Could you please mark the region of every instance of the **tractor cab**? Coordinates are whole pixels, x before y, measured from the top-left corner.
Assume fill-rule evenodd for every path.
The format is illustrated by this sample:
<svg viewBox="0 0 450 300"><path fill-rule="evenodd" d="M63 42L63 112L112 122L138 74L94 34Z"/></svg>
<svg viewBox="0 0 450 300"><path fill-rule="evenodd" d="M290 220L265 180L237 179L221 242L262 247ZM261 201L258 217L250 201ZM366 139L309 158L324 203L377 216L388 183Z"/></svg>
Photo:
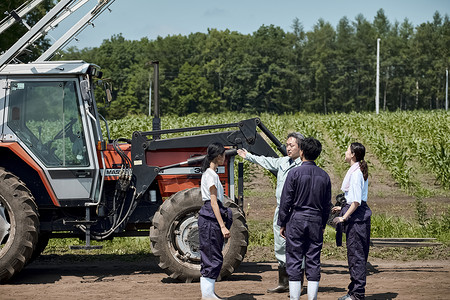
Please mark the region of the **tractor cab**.
<svg viewBox="0 0 450 300"><path fill-rule="evenodd" d="M79 202L81 206L86 202L97 202L99 195L99 165L96 152L96 144L102 137L92 91L92 77L99 74L97 66L80 61L69 62L47 62L18 65L8 65L0 72L0 80L5 88L0 99L0 107L5 108L5 113L0 115L0 119L4 117L1 128L1 142L18 142L25 151L40 167L44 172L49 181L56 198L51 200L63 206L71 206Z"/></svg>

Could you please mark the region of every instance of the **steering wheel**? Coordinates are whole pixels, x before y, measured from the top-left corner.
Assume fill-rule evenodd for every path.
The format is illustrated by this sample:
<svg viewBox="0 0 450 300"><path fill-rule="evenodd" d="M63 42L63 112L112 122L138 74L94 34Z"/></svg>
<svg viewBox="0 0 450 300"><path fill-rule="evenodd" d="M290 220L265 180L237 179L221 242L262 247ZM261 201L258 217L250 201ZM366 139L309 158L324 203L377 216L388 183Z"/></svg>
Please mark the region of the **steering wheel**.
<svg viewBox="0 0 450 300"><path fill-rule="evenodd" d="M66 124L64 128L59 131L53 138L53 140L60 139L63 137L63 133L69 137L72 142L76 137L73 133L72 128L72 127L77 121L77 119L76 118L72 118L69 123Z"/></svg>
<svg viewBox="0 0 450 300"><path fill-rule="evenodd" d="M55 140L62 139L64 135L69 138L72 142L76 140L77 136L74 134L72 129L73 125L77 122L77 118L72 118L64 127L64 128L59 131L55 136L44 144L42 146L40 150L41 153L46 162L52 165L60 164L62 162L61 161L55 153L56 149L52 147L52 144Z"/></svg>

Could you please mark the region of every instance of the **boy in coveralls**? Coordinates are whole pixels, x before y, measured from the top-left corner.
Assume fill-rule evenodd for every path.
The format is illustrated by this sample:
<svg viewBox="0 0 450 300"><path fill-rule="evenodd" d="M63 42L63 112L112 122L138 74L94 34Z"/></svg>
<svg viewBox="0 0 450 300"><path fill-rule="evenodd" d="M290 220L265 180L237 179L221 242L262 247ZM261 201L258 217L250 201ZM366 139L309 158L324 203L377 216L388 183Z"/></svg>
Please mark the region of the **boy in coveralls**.
<svg viewBox="0 0 450 300"><path fill-rule="evenodd" d="M224 243L224 239L230 237L230 229L232 221L232 214L231 209L223 207L224 194L224 190L216 170L218 166L223 164L225 159L225 147L220 143L213 143L208 146L207 153L202 165L201 191L204 204L200 210L198 221L201 263L201 275L200 282L202 299L221 299L215 293L215 282L220 273L223 262L222 250Z"/></svg>
<svg viewBox="0 0 450 300"><path fill-rule="evenodd" d="M278 222L280 228L280 234L286 238L286 258L287 272L289 276L290 300L298 300L300 296L302 283L301 272L302 257L305 256L305 271L308 282L307 291L309 300L317 299L317 295L320 277L320 256L323 243L323 234L330 211L331 199L331 182L328 174L315 164L314 160L320 155L322 148L321 143L313 138L307 138L301 141L300 148L301 166L293 169L289 172L282 192Z"/></svg>

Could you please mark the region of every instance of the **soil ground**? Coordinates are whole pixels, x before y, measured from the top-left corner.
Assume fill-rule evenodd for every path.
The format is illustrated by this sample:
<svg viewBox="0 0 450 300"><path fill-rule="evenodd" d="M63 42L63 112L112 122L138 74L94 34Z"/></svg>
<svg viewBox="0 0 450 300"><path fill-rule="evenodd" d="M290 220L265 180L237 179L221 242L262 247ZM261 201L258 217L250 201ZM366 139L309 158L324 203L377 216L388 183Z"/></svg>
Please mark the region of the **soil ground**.
<svg viewBox="0 0 450 300"><path fill-rule="evenodd" d="M26 267L17 277L5 284L0 285L0 299L78 299L82 298L105 299L185 299L200 299L200 290L199 283L179 283L169 278L158 266L158 261L154 256L132 255L109 256L103 255L90 255L86 257L78 255L49 255L44 252L37 260ZM401 261L391 259L383 260L369 257L366 299L450 299L450 265L447 254L444 259ZM288 294L267 294L266 290L275 286L277 282L277 266L271 247L253 247L248 253L240 267L227 279L216 284L216 293L231 300L246 299L288 299ZM388 182L375 181L370 189L378 191L370 196L371 206L374 213L384 213L409 217L414 215L414 199L398 191L398 188ZM256 171L256 176L246 187L250 192L246 199L245 209L248 214L248 219L265 221L272 220L275 201L273 188L267 178L263 176L261 171ZM346 261L322 259L322 275L319 291L319 299L336 299L346 293L346 288L349 282L349 275ZM444 196L426 200L430 207L444 208L450 206L450 197ZM333 176L333 186L337 188L340 178ZM301 299L308 298L304 294Z"/></svg>
<svg viewBox="0 0 450 300"><path fill-rule="evenodd" d="M107 299L200 299L200 290L199 283L178 283L169 278L158 268L156 259L151 256L142 261L127 262L122 260L106 260L100 259L87 262L67 262L63 258L44 255L37 261L26 268L15 280L0 286L1 299L78 299L82 298ZM450 289L450 264L442 261L423 261L405 262L377 260L370 260L368 267L367 288L366 299L449 299ZM277 263L272 262L245 262L226 280L216 283L216 293L231 300L270 299L288 299L288 294L267 294L266 290L275 286L277 275ZM322 266L322 275L319 291L319 299L336 299L345 294L349 278L346 261L323 261ZM303 294L302 299L308 298Z"/></svg>

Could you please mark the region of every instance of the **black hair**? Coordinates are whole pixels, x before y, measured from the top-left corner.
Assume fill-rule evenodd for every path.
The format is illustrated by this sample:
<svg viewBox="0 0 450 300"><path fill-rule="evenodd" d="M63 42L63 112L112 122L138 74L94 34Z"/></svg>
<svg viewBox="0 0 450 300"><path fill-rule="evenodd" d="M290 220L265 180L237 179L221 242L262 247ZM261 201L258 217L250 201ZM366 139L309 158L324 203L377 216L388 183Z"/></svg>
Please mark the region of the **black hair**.
<svg viewBox="0 0 450 300"><path fill-rule="evenodd" d="M359 162L360 166L360 169L363 174L364 180L367 180L368 176L368 167L367 163L364 159L366 150L364 146L360 143L354 142L355 143L351 143L350 148L351 153L355 154L356 162Z"/></svg>
<svg viewBox="0 0 450 300"><path fill-rule="evenodd" d="M217 157L220 155L224 154L225 150L224 146L222 143L218 142L214 142L209 145L207 149L207 153L202 163L202 172L206 171L209 167L211 162L212 161Z"/></svg>
<svg viewBox="0 0 450 300"><path fill-rule="evenodd" d="M301 141L300 148L303 152L303 155L306 160L315 161L320 154L322 150L322 146L320 142L317 139L310 137L302 139Z"/></svg>
<svg viewBox="0 0 450 300"><path fill-rule="evenodd" d="M297 132L292 132L287 135L287 139L292 138L290 137L294 137L296 140L299 147L301 142L304 138L304 137L301 133Z"/></svg>

